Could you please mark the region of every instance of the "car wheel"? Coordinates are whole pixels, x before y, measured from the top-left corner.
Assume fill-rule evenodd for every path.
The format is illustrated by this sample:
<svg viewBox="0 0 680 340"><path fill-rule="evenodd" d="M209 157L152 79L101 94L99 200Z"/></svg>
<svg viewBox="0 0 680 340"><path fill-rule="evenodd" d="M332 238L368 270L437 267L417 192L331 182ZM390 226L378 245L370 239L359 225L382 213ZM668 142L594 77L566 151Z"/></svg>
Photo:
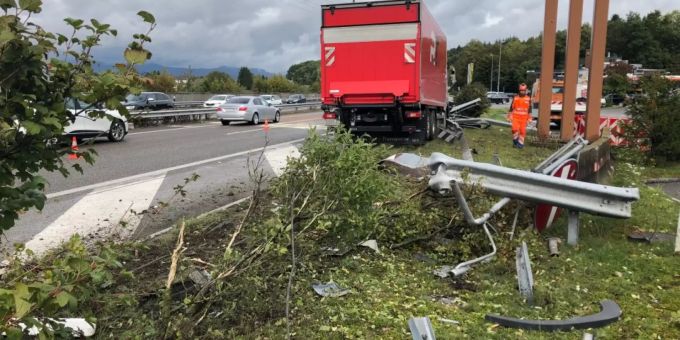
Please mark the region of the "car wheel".
<svg viewBox="0 0 680 340"><path fill-rule="evenodd" d="M253 125L258 125L259 123L259 115L256 113L253 114L250 124L251 123Z"/></svg>
<svg viewBox="0 0 680 340"><path fill-rule="evenodd" d="M278 110L275 114L274 119L274 123L276 123L280 122L280 113Z"/></svg>
<svg viewBox="0 0 680 340"><path fill-rule="evenodd" d="M124 139L125 135L125 128L124 123L120 120L116 120L112 122L107 138L112 142L120 142Z"/></svg>
<svg viewBox="0 0 680 340"><path fill-rule="evenodd" d="M224 126L230 125L230 121L225 120L221 120L221 124Z"/></svg>

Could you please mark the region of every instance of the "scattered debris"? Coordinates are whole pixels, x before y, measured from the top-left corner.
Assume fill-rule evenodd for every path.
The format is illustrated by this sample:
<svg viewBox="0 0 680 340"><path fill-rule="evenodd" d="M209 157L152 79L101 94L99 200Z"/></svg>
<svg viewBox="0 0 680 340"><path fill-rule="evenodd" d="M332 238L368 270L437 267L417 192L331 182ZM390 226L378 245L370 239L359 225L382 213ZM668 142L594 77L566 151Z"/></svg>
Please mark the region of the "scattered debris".
<svg viewBox="0 0 680 340"><path fill-rule="evenodd" d="M417 318L413 317L408 321L409 327L413 337L413 340L436 340L433 328L429 318L427 317L419 317Z"/></svg>
<svg viewBox="0 0 680 340"><path fill-rule="evenodd" d="M530 258L528 252L528 248L525 241L523 241L521 247L516 248L516 266L519 290L521 295L526 299L529 304L533 304L533 284L534 286L533 276L531 268Z"/></svg>
<svg viewBox="0 0 680 340"><path fill-rule="evenodd" d="M84 318L71 318L57 319L47 318L48 323L43 321L43 326L52 332L53 328L49 323L58 324L71 331L72 336L76 338L79 337L90 337L94 336L96 329L96 325L88 323ZM40 329L36 324L29 327L22 323L19 323L19 326L26 335L35 337L40 335Z"/></svg>
<svg viewBox="0 0 680 340"><path fill-rule="evenodd" d="M444 323L456 325L460 324L460 322L455 320L448 319L442 318L438 318L439 321Z"/></svg>
<svg viewBox="0 0 680 340"><path fill-rule="evenodd" d="M341 257L347 254L350 250L349 248L343 249L342 250L336 247L323 247L322 249L321 247L322 254L326 256L334 256Z"/></svg>
<svg viewBox="0 0 680 340"><path fill-rule="evenodd" d="M582 340L594 340L595 338L593 334L587 332L583 334L583 336Z"/></svg>
<svg viewBox="0 0 680 340"><path fill-rule="evenodd" d="M339 286L334 282L330 282L326 284L313 284L312 287L317 294L324 297L338 297L346 295L350 293L350 290Z"/></svg>
<svg viewBox="0 0 680 340"><path fill-rule="evenodd" d="M559 256L559 246L562 242L560 238L556 237L553 237L548 239L548 244L549 252L550 256L556 257Z"/></svg>
<svg viewBox="0 0 680 340"><path fill-rule="evenodd" d="M670 233L657 232L637 231L633 231L627 235L628 241L634 241L650 243L671 242L677 237Z"/></svg>
<svg viewBox="0 0 680 340"><path fill-rule="evenodd" d="M419 178L427 176L429 174L429 170L427 166L427 159L421 157L417 155L408 153L400 153L388 157L380 162L380 165L385 168L394 168L401 174Z"/></svg>
<svg viewBox="0 0 680 340"><path fill-rule="evenodd" d="M211 280L211 276L206 270L202 269L197 269L193 271L188 275L188 276L191 281L197 285L201 287L202 287L208 284Z"/></svg>
<svg viewBox="0 0 680 340"><path fill-rule="evenodd" d="M566 320L533 320L521 319L496 315L487 314L485 320L493 322L506 327L545 331L568 331L574 329L584 329L602 327L619 320L622 312L618 304L611 300L600 301L601 311L598 313L582 317L577 317Z"/></svg>
<svg viewBox="0 0 680 340"><path fill-rule="evenodd" d="M446 278L450 275L451 271L455 268L452 266L443 266L439 268L434 270L433 269L433 274L441 278Z"/></svg>
<svg viewBox="0 0 680 340"><path fill-rule="evenodd" d="M371 249L375 251L378 255L379 254L381 253L379 249L378 244L376 240L372 239L373 240L367 240L358 244L360 246L366 247Z"/></svg>

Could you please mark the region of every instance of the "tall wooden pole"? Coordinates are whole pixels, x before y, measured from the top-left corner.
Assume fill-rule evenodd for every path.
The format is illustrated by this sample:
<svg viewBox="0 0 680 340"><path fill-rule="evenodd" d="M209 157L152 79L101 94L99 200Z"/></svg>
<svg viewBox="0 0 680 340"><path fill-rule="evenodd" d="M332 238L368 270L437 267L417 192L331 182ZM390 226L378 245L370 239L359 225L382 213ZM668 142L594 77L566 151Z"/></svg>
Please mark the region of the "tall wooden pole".
<svg viewBox="0 0 680 340"><path fill-rule="evenodd" d="M593 21L593 29L591 41L591 62L589 74L586 123L586 138L591 142L597 140L599 136L600 115L601 111L600 109L603 85L604 59L605 58L609 0L595 0L594 16Z"/></svg>
<svg viewBox="0 0 680 340"><path fill-rule="evenodd" d="M548 138L549 134L552 88L552 84L554 69L555 50L556 38L556 27L558 4L558 0L546 0L544 23L542 42L542 54L539 96L538 131L539 138L544 139Z"/></svg>
<svg viewBox="0 0 680 340"><path fill-rule="evenodd" d="M577 84L579 73L579 58L583 4L583 0L570 0L567 40L567 45L565 59L565 71L562 118L561 123L561 140L566 141L572 138L574 134L574 124Z"/></svg>

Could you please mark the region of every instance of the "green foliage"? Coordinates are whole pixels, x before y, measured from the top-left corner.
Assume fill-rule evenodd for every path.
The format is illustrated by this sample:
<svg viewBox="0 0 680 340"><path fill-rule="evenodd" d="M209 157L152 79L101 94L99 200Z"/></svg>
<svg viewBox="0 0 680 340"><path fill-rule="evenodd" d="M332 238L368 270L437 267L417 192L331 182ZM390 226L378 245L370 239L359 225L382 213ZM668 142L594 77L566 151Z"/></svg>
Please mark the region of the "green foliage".
<svg viewBox="0 0 680 340"><path fill-rule="evenodd" d="M318 84L320 79L320 60L310 60L308 61L302 62L291 66L288 70L286 74L286 78L298 84L306 85L310 86L314 86Z"/></svg>
<svg viewBox="0 0 680 340"><path fill-rule="evenodd" d="M199 81L198 88L200 92L211 93L241 93L244 89L227 74L222 72L217 71L213 71L208 74Z"/></svg>
<svg viewBox="0 0 680 340"><path fill-rule="evenodd" d="M168 71L162 70L164 71L154 73L146 76L145 89L149 91L154 91L167 93L171 93L175 92L176 84L175 78Z"/></svg>
<svg viewBox="0 0 680 340"><path fill-rule="evenodd" d="M0 118L0 230L5 230L12 227L20 211L35 207L41 210L45 202L44 181L38 174L41 170L61 172L65 177L69 172L61 157L68 151L60 147L64 128L83 112L72 112L66 109L65 102L66 98L76 98L85 102L118 110L125 115L127 111L121 102L128 93L140 90L134 86L140 81L133 67L144 62L151 56L143 45L151 40L148 35L155 26L153 16L143 11L138 14L151 26L147 33L134 35L134 40L123 53L128 65L118 65L116 70L98 74L93 71L92 49L99 45L103 37L117 35L117 31L94 19L88 23L79 19L68 18L64 20L71 30L71 34L67 35L52 33L29 21L32 15L41 11L41 1L37 0L19 1L19 9L14 1L4 1L1 6L5 11L0 20ZM85 161L92 163L94 152L82 152ZM94 117L104 117L104 111L95 111L88 114ZM81 171L79 166L73 165L76 170Z"/></svg>
<svg viewBox="0 0 680 340"><path fill-rule="evenodd" d="M248 67L241 67L238 74L237 81L239 85L249 90L253 89L253 74Z"/></svg>
<svg viewBox="0 0 680 340"><path fill-rule="evenodd" d="M280 75L275 75L269 78L265 78L264 76L257 76L254 80L252 89L257 93L284 93L297 92L300 90L300 86Z"/></svg>
<svg viewBox="0 0 680 340"><path fill-rule="evenodd" d="M3 275L3 282L0 288L0 315L4 321L0 326L0 332L9 334L11 339L22 333L19 323L38 326L42 337L70 337L70 334L58 328L51 330L42 326L47 322L46 317L54 317L66 313L82 315L81 304L91 302L94 296L103 293L114 284L118 275L128 276L131 274L124 270L116 252L111 247L103 247L97 255L90 255L78 236L74 236L56 253L34 262L26 263L26 257L32 253L19 246L16 255L12 258L6 271ZM88 322L96 322L94 316L89 316ZM54 328L59 325L50 325Z"/></svg>
<svg viewBox="0 0 680 340"><path fill-rule="evenodd" d="M630 107L628 111L633 122L625 127L626 139L630 141L639 141L630 147L648 149L650 157L659 157L671 161L680 160L680 136L678 132L680 128L680 94L670 81L660 77L647 77L642 80L640 85L643 93Z"/></svg>
<svg viewBox="0 0 680 340"><path fill-rule="evenodd" d="M465 111L463 114L472 117L478 117L487 110L490 106L490 102L486 96L487 91L484 85L480 83L474 83L465 86L456 94L454 102L457 104L461 104L481 97L481 102L479 106L473 109Z"/></svg>

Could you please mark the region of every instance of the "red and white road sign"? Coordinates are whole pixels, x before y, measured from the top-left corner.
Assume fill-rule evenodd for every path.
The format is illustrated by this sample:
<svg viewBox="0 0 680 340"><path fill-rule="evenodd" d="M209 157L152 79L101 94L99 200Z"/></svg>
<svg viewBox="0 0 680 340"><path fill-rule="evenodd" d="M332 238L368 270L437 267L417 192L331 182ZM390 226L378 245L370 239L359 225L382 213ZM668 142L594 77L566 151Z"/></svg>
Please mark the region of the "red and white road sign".
<svg viewBox="0 0 680 340"><path fill-rule="evenodd" d="M545 204L538 204L535 209L534 218L534 227L540 232L554 224L552 223L559 218L562 209L557 207ZM577 175L578 165L577 161L573 159L569 159L553 171L551 175L555 177L559 177L564 179L575 180Z"/></svg>

